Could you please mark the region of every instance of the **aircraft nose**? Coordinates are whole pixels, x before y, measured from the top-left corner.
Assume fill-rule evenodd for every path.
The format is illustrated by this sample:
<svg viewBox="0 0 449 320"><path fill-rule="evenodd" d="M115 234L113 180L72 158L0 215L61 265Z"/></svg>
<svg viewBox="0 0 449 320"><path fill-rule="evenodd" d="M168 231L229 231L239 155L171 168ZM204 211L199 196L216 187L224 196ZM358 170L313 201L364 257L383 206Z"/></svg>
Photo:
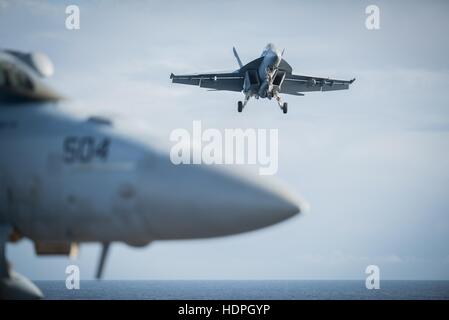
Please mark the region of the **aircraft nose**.
<svg viewBox="0 0 449 320"><path fill-rule="evenodd" d="M217 173L207 173L214 176L210 186L204 185L204 189L211 190L206 204L209 206L215 206L220 209L217 212L215 219L224 230L229 233L237 233L265 227L279 222L289 218L300 212L300 206L298 201L286 191L263 183L255 179L244 178L241 176L228 176Z"/></svg>
<svg viewBox="0 0 449 320"><path fill-rule="evenodd" d="M180 239L213 237L239 233L257 229L271 225L292 217L302 211L300 202L282 189L263 184L258 181L227 173L204 166L184 165L175 166L170 164L154 170L149 184L147 184L146 202L149 209L146 218L148 225L156 239Z"/></svg>
<svg viewBox="0 0 449 320"><path fill-rule="evenodd" d="M278 67L280 63L282 58L280 53L279 52L275 52L271 57L270 62L270 67L273 68L273 69Z"/></svg>

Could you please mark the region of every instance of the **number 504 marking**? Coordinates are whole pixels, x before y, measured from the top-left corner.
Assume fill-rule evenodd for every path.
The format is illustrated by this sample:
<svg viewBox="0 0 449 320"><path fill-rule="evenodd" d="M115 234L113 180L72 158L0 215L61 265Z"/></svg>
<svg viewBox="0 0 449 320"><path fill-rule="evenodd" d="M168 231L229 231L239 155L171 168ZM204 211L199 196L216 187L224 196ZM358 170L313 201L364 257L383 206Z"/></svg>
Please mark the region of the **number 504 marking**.
<svg viewBox="0 0 449 320"><path fill-rule="evenodd" d="M107 159L111 142L109 138L97 138L89 136L81 137L77 137L71 136L65 138L63 146L64 157L64 161L68 163L79 162L87 163L90 162L96 158L104 161Z"/></svg>

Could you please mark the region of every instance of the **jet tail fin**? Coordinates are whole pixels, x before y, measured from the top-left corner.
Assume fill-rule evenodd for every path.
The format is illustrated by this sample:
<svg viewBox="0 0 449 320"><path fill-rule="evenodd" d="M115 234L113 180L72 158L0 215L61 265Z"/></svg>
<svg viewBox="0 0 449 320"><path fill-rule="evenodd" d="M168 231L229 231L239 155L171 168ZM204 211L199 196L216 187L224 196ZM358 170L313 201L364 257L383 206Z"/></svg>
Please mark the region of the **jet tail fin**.
<svg viewBox="0 0 449 320"><path fill-rule="evenodd" d="M234 46L233 48L233 52L236 59L238 63L240 68L244 67L243 66L241 59L240 59L238 54Z"/></svg>

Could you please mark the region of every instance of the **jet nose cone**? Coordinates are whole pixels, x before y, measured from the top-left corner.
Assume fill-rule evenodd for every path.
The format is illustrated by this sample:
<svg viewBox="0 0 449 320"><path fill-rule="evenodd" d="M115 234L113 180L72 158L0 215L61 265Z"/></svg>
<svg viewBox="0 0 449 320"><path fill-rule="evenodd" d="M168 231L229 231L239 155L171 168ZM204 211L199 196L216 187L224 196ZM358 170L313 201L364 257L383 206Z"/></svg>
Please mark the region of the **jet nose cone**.
<svg viewBox="0 0 449 320"><path fill-rule="evenodd" d="M230 194L234 199L234 205L237 212L245 210L245 212L241 212L241 217L248 219L248 228L251 229L251 226L258 228L271 225L289 218L301 212L300 202L283 189L266 184L262 184L260 181L252 180L246 180L242 178L235 178L242 184L239 188L235 188L234 192Z"/></svg>
<svg viewBox="0 0 449 320"><path fill-rule="evenodd" d="M239 233L257 229L271 225L289 218L301 212L301 203L283 190L260 182L204 166L184 165L175 166L171 164L160 167L147 178L150 182L147 186L145 200L148 209L147 222L156 239L180 239L213 237Z"/></svg>
<svg viewBox="0 0 449 320"><path fill-rule="evenodd" d="M282 59L282 57L280 53L276 51L275 53L274 51L270 58L270 63L269 63L271 68L277 68L279 66Z"/></svg>

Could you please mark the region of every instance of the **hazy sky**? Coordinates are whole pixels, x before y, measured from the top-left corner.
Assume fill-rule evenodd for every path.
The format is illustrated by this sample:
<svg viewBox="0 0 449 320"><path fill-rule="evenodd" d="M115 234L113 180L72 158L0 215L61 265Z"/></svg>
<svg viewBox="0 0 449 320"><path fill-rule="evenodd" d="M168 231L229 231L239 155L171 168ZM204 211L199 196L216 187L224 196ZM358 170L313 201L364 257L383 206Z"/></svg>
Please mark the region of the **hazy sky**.
<svg viewBox="0 0 449 320"><path fill-rule="evenodd" d="M51 83L74 100L63 107L79 115L98 114L107 115L129 127L166 141L173 128L192 128L192 120L202 120L204 127L233 128L278 128L280 141L278 177L309 202L312 208L309 213L269 228L241 235L211 240L156 242L143 249L135 249L122 244L114 244L105 272L106 279L363 279L366 265L379 265L382 279L449 279L449 96L447 86L449 82L448 1L442 1L252 1L53 1L0 1L0 47L46 52L55 63L56 73ZM283 115L274 101L251 100L242 114L237 114L236 101L242 99L242 93L210 92L200 88L170 84L170 72L178 73L237 69L237 64L232 53L232 46L236 46L244 63L258 57L267 42L273 42L280 48L286 48L285 58L298 74L358 79L348 91L307 94L303 97L284 96L289 103L289 114ZM97 263L99 245L83 245L77 261L64 258L35 257L31 242L23 241L8 247L8 255L17 270L33 279L63 279L66 264L76 263L80 266L82 279L92 278ZM65 6L76 3L81 9L81 29L76 31L65 30ZM365 7L374 3L380 7L380 30L371 31L365 28Z"/></svg>

